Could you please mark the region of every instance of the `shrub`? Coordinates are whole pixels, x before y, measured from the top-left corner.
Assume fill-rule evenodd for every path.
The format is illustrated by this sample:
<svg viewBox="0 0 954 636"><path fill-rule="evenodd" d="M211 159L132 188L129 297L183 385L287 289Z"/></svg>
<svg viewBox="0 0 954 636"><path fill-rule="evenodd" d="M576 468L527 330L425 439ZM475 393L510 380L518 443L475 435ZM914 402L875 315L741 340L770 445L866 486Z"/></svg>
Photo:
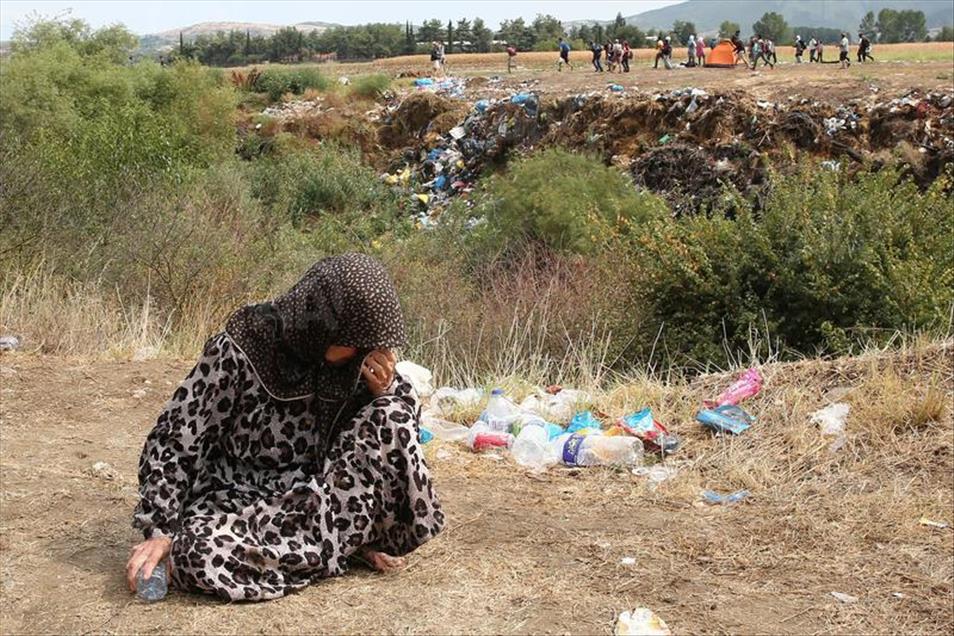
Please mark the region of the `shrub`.
<svg viewBox="0 0 954 636"><path fill-rule="evenodd" d="M943 194L948 179L942 177L925 193L892 171L857 176L853 181L835 174L809 171L777 179L760 217L746 210L735 220L701 217L655 222L650 232L637 240L636 253L641 272L634 298L650 310L654 322L642 335L644 352L655 344L645 338L664 326L662 346L678 356L724 363L738 353L749 351L752 329L779 340L783 346L804 353L839 350L863 339L877 339L879 330L944 327L954 300L954 223L950 210L950 198Z"/></svg>
<svg viewBox="0 0 954 636"><path fill-rule="evenodd" d="M391 81L387 75L383 74L373 74L359 77L352 82L350 92L354 95L366 99L376 99L385 91L390 87Z"/></svg>
<svg viewBox="0 0 954 636"><path fill-rule="evenodd" d="M478 206L466 213L486 220L475 233L475 238L487 246L500 248L529 239L557 251L585 254L594 252L615 236L629 234L651 219L666 216L667 208L663 200L653 194L637 191L628 177L616 168L606 166L597 158L573 153L560 149L546 149L518 162L505 174L494 176L478 198Z"/></svg>
<svg viewBox="0 0 954 636"><path fill-rule="evenodd" d="M266 93L272 101L278 101L284 94L289 93L299 95L308 89L326 90L330 85L329 80L322 75L316 67L297 67L287 68L271 67L262 71L254 81L254 91Z"/></svg>
<svg viewBox="0 0 954 636"><path fill-rule="evenodd" d="M276 214L298 226L313 225L314 221L345 223L356 240L367 241L399 224L401 216L397 196L383 184L372 169L362 164L359 151L332 144L324 144L319 147L289 148L258 160L254 165L254 191L261 201Z"/></svg>

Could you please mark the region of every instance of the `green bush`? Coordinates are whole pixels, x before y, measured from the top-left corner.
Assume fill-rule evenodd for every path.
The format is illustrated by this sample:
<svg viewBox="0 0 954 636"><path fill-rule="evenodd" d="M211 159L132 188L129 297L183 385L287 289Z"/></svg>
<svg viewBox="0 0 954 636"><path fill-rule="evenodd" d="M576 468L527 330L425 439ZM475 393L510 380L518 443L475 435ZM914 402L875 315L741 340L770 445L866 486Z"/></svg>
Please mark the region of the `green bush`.
<svg viewBox="0 0 954 636"><path fill-rule="evenodd" d="M325 90L330 86L329 80L321 74L316 67L291 67L287 68L271 67L262 71L257 78L253 87L256 92L267 93L271 101L278 101L284 94L289 93L299 95L308 89Z"/></svg>
<svg viewBox="0 0 954 636"><path fill-rule="evenodd" d="M723 362L750 349L755 331L759 340L776 339L782 346L803 353L843 350L853 342L878 339L879 334L914 328L944 327L954 303L954 219L944 177L925 193L890 171L850 178L825 172L809 171L776 180L761 216L745 210L734 220L701 217L658 221L636 243L636 260L641 270L633 299L651 312L652 320L641 336L644 353L652 347L697 361ZM662 343L654 342L655 332L663 326Z"/></svg>
<svg viewBox="0 0 954 636"><path fill-rule="evenodd" d="M390 88L391 80L386 74L373 74L360 77L354 80L351 85L351 93L356 96L366 99L377 99L382 93Z"/></svg>
<svg viewBox="0 0 954 636"><path fill-rule="evenodd" d="M324 143L321 147L287 148L257 160L253 165L254 190L259 199L274 213L298 227L314 226L314 221L346 224L355 239L365 241L402 224L402 217L397 196L383 184L372 169L362 164L359 150Z"/></svg>
<svg viewBox="0 0 954 636"><path fill-rule="evenodd" d="M503 248L512 243L529 240L558 251L585 254L595 252L609 240L617 236L630 234L652 219L667 216L667 207L663 200L653 194L637 191L628 176L614 167L605 166L599 159L558 149L547 149L514 163L507 173L493 177L478 197L478 203L475 208L464 213L487 220L475 230L475 238L483 244Z"/></svg>

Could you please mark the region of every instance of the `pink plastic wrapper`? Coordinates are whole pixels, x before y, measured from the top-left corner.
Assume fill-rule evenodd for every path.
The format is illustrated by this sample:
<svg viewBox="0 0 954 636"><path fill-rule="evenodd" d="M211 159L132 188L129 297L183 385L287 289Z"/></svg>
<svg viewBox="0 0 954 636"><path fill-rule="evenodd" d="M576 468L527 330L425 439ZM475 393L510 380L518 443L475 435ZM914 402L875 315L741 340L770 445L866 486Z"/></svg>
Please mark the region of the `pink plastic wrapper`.
<svg viewBox="0 0 954 636"><path fill-rule="evenodd" d="M757 368L751 368L743 373L740 378L714 400L705 401L704 404L709 408L727 405L736 405L743 400L759 393L762 387L763 379Z"/></svg>

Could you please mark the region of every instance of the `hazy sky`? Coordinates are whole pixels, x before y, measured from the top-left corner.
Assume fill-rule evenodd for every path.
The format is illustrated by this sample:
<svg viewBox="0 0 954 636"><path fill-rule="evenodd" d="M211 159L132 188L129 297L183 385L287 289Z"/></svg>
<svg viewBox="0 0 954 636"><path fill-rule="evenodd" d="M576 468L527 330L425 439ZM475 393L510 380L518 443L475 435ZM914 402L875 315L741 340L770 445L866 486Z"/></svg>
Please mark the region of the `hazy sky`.
<svg viewBox="0 0 954 636"><path fill-rule="evenodd" d="M356 24L370 22L402 22L408 19L416 23L432 18L451 19L480 16L494 29L501 20L519 17L532 18L538 13L551 14L562 20L589 19L612 19L619 11L625 16L676 3L681 0L647 0L625 1L589 0L510 0L462 1L446 0L424 1L418 0L278 1L168 0L114 1L102 0L68 1L40 1L0 0L0 39L9 39L16 25L32 14L52 16L72 9L72 15L84 19L94 27L120 22L138 34L153 33L206 21L226 21L288 24L305 21L323 21L344 24Z"/></svg>

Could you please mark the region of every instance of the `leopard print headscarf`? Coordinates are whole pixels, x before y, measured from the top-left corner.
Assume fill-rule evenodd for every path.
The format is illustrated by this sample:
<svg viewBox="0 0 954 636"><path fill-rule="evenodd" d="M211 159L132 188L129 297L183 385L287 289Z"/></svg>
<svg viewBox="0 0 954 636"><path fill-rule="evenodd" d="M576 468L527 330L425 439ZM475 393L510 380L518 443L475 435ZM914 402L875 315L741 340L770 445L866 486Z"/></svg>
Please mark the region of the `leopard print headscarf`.
<svg viewBox="0 0 954 636"><path fill-rule="evenodd" d="M322 397L336 399L344 398L355 390L364 356L372 349L401 347L406 343L405 327L397 293L384 267L378 260L364 254L350 253L318 261L288 292L272 301L244 307L233 314L226 324L226 332L247 357L259 378L273 397L285 400L301 398L316 392ZM345 367L333 367L325 362L324 355L329 345L353 346L360 352Z"/></svg>

